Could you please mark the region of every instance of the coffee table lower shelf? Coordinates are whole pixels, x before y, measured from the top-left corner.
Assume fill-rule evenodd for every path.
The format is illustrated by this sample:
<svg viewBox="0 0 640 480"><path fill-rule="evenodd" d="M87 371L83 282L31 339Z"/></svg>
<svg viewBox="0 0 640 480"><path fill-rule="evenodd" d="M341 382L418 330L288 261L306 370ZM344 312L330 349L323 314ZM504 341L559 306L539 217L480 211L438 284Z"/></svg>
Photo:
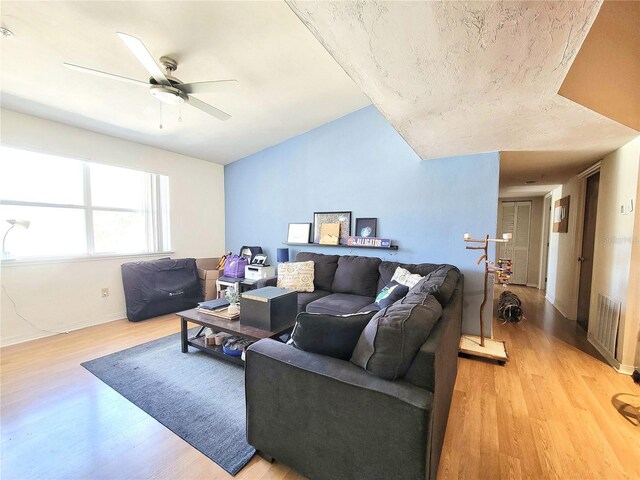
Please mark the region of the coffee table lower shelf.
<svg viewBox="0 0 640 480"><path fill-rule="evenodd" d="M195 348L205 352L208 354L221 358L232 363L235 363L240 365L244 365L244 361L242 360L241 356L235 356L224 354L222 346L213 345L209 346L205 345L204 335L199 337L192 337L187 339L187 345Z"/></svg>
<svg viewBox="0 0 640 480"><path fill-rule="evenodd" d="M200 313L194 309L177 313L180 318L181 324L181 351L188 354L188 347L190 346L211 355L239 365L245 365L240 356L225 355L221 346L206 346L204 336L188 337L188 323L192 323L204 327L208 327L215 331L220 331L252 341L257 341L261 339L270 338L276 339L283 334L291 331L295 322L295 318L291 319L291 322L274 330L265 330L245 325L239 320L230 321L219 317Z"/></svg>

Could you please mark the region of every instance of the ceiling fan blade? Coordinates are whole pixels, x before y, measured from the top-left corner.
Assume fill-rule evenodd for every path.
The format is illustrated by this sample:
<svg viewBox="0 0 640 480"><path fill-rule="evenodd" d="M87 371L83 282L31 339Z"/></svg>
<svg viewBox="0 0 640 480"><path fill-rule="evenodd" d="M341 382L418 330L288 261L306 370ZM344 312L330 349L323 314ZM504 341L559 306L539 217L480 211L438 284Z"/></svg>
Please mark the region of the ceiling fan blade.
<svg viewBox="0 0 640 480"><path fill-rule="evenodd" d="M222 92L231 90L238 85L238 81L234 79L228 80L210 81L189 83L176 85L176 88L187 94L194 94L212 92Z"/></svg>
<svg viewBox="0 0 640 480"><path fill-rule="evenodd" d="M63 65L69 69L81 72L82 73L90 74L107 78L121 81L139 85L148 86L150 85L146 82L126 77L93 69L65 62Z"/></svg>
<svg viewBox="0 0 640 480"><path fill-rule="evenodd" d="M134 55L142 64L149 73L159 84L166 85L170 85L170 83L145 46L141 40L132 36L118 31L117 34Z"/></svg>
<svg viewBox="0 0 640 480"><path fill-rule="evenodd" d="M232 117L228 114L194 97L190 96L188 100L189 104L214 117L220 120L225 121Z"/></svg>

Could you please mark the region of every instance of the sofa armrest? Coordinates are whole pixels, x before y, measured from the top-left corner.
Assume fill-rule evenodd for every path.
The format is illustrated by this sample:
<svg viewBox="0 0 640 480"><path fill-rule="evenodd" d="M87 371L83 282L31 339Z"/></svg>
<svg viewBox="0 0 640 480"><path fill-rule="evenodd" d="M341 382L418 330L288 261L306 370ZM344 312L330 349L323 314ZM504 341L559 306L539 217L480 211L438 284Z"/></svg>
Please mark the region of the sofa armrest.
<svg viewBox="0 0 640 480"><path fill-rule="evenodd" d="M269 286L277 286L277 276L273 276L257 280L255 284L255 288L261 288Z"/></svg>
<svg viewBox="0 0 640 480"><path fill-rule="evenodd" d="M433 393L404 381L389 381L373 376L350 362L298 350L291 346L271 340L262 340L252 345L247 351L245 374L248 440L251 445L282 462L291 466L307 477L318 479L351 478L392 478L402 471L405 478L425 478L428 470L428 439L430 435Z"/></svg>

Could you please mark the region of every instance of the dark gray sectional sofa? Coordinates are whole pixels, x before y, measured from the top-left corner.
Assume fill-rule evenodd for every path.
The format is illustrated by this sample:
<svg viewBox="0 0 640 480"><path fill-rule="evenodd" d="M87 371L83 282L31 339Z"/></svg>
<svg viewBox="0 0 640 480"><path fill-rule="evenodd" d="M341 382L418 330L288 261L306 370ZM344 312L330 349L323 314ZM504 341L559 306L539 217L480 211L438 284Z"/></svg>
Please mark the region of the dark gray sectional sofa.
<svg viewBox="0 0 640 480"><path fill-rule="evenodd" d="M401 378L389 380L373 375L351 362L306 351L272 340L262 340L252 345L247 352L245 372L248 440L257 450L290 466L311 479L436 479L456 375L462 313L463 277L455 267L448 265L386 263L377 258L298 253L296 261L315 261L315 292L299 294L299 311L338 315L378 309L373 303L376 295L391 279L398 265L414 273L433 276L438 285L432 293L442 306L442 314ZM261 285L273 284L273 279L269 279Z"/></svg>

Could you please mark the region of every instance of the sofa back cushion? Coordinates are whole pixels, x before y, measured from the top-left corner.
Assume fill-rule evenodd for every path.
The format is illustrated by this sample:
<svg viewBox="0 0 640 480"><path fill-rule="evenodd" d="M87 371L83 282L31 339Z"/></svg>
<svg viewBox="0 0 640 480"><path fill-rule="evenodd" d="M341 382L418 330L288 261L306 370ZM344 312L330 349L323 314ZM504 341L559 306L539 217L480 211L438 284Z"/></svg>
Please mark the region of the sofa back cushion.
<svg viewBox="0 0 640 480"><path fill-rule="evenodd" d="M442 307L435 297L429 294L417 292L376 313L364 329L359 339L351 358L351 362L363 368L373 375L389 380L395 380L403 377L409 368L415 356L428 337L432 329L442 315Z"/></svg>
<svg viewBox="0 0 640 480"><path fill-rule="evenodd" d="M391 280L398 266L406 269L413 274L418 274L423 277L435 269L440 265L427 263L417 264L405 264L397 262L383 261L379 267L379 280L377 288L378 292L382 290Z"/></svg>
<svg viewBox="0 0 640 480"><path fill-rule="evenodd" d="M338 267L336 270L331 287L331 291L335 293L344 293L372 297L376 297L379 274L378 270L381 260L375 257L345 256L340 256L338 262Z"/></svg>
<svg viewBox="0 0 640 480"><path fill-rule="evenodd" d="M314 285L317 290L330 291L331 287L338 264L339 255L327 255L309 252L299 252L296 256L296 261L301 262L310 261L314 261Z"/></svg>
<svg viewBox="0 0 640 480"><path fill-rule="evenodd" d="M433 294L442 306L446 306L449 302L454 291L457 283L460 277L460 272L455 266L443 264L423 277L414 287L410 289L408 295L416 293L420 294L424 293Z"/></svg>

